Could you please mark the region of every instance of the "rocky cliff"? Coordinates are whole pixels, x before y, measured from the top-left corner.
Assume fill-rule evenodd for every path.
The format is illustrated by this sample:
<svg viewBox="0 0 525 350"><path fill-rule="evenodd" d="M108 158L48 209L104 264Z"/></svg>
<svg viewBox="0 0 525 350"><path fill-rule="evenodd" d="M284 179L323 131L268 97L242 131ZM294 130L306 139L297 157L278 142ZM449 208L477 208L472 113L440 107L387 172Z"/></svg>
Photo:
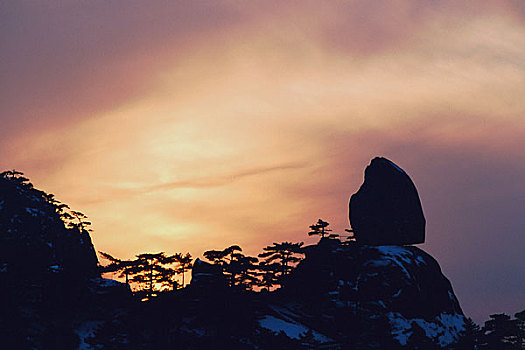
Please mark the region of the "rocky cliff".
<svg viewBox="0 0 525 350"><path fill-rule="evenodd" d="M442 273L436 260L419 248L398 246L361 246L355 243L343 243L327 239L314 246L307 247L307 256L290 277L282 291L271 316L284 322L295 323L313 331L320 338L347 348L408 348L423 341L440 348L452 348L459 339L464 327L465 318L448 280ZM275 332L280 327L272 327Z"/></svg>

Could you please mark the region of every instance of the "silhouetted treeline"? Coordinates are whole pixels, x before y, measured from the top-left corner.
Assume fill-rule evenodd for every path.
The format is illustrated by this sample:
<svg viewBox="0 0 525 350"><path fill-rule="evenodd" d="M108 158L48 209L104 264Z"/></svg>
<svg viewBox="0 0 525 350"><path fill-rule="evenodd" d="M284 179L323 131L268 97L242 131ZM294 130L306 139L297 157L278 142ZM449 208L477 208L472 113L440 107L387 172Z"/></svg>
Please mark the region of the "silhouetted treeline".
<svg viewBox="0 0 525 350"><path fill-rule="evenodd" d="M481 327L468 318L465 331L461 340L458 346L458 350L474 349L485 350L516 350L525 349L525 310L514 314L514 318L504 313L494 314L490 315L489 320L485 321L483 326Z"/></svg>
<svg viewBox="0 0 525 350"><path fill-rule="evenodd" d="M282 286L285 279L304 257L303 242L276 242L264 248L257 257L245 255L241 247L237 245L233 245L221 250L209 250L203 253L204 258L220 268L227 280L229 287L247 291L271 291ZM148 299L157 295L161 292L176 290L185 286L185 272L190 271L192 267L193 259L189 253L178 253L168 256L163 252L138 254L135 259L123 260L104 252L100 252L101 256L110 263L100 268L103 273L113 273L120 278L125 278L125 282L130 286L136 295L144 299ZM339 240L344 235L332 234L327 221L320 219L315 224L311 225L309 235L319 235L321 240ZM353 236L346 236L350 244L353 240ZM83 215L80 219L86 219Z"/></svg>
<svg viewBox="0 0 525 350"><path fill-rule="evenodd" d="M204 257L213 264L219 267L222 273L226 277L229 287L241 290L270 290L282 285L282 281L303 258L302 243L280 242L264 248L263 252L259 254L259 258L246 255L242 253L242 248L237 245L233 245L221 250L210 250L203 253ZM138 254L134 260L122 260L104 252L100 252L101 256L110 263L100 268L103 273L113 273L120 278L125 278L125 282L132 287L134 293L142 298L151 298L161 292L176 290L185 286L185 273L191 270L193 259L189 253L184 254L178 253L168 256L164 252L156 253L146 253Z"/></svg>

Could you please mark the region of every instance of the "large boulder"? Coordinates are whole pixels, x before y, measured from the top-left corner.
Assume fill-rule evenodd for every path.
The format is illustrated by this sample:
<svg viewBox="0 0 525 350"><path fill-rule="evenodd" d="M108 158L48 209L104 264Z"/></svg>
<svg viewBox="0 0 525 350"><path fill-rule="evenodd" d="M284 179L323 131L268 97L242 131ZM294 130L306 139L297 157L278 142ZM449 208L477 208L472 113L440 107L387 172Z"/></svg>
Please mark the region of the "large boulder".
<svg viewBox="0 0 525 350"><path fill-rule="evenodd" d="M351 197L349 207L349 218L357 242L363 245L403 245L423 243L425 239L425 220L420 200L415 186L405 171L391 161L385 158L377 157L372 160L365 170L364 181L359 190Z"/></svg>

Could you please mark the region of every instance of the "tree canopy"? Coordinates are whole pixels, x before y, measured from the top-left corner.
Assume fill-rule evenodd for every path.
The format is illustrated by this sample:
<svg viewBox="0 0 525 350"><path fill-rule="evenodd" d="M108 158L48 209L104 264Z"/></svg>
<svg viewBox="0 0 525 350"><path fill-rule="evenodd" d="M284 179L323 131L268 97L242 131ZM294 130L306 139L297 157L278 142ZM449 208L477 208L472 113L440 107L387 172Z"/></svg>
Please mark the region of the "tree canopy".
<svg viewBox="0 0 525 350"><path fill-rule="evenodd" d="M148 298L155 296L158 292L177 289L179 287L184 286L184 274L192 265L192 256L188 253L184 254L178 253L167 256L164 252L154 253L145 253L137 255L135 260L122 260L114 257L107 253L100 252L101 256L110 262L108 265L102 267L102 272L113 273L117 273L117 277L125 277L126 283L134 286L135 293ZM182 274L182 283L178 283L177 276Z"/></svg>

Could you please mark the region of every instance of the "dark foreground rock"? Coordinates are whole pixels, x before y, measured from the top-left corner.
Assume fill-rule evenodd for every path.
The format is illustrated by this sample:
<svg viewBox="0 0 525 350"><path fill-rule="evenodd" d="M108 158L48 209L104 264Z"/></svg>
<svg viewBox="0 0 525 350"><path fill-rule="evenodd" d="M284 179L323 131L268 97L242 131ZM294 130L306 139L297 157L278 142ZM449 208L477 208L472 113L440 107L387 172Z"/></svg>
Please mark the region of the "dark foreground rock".
<svg viewBox="0 0 525 350"><path fill-rule="evenodd" d="M420 201L415 185L405 171L386 158L377 157L372 160L365 170L365 179L358 192L351 196L349 207L349 219L358 243L365 245L403 245L423 243L425 239L425 220Z"/></svg>

